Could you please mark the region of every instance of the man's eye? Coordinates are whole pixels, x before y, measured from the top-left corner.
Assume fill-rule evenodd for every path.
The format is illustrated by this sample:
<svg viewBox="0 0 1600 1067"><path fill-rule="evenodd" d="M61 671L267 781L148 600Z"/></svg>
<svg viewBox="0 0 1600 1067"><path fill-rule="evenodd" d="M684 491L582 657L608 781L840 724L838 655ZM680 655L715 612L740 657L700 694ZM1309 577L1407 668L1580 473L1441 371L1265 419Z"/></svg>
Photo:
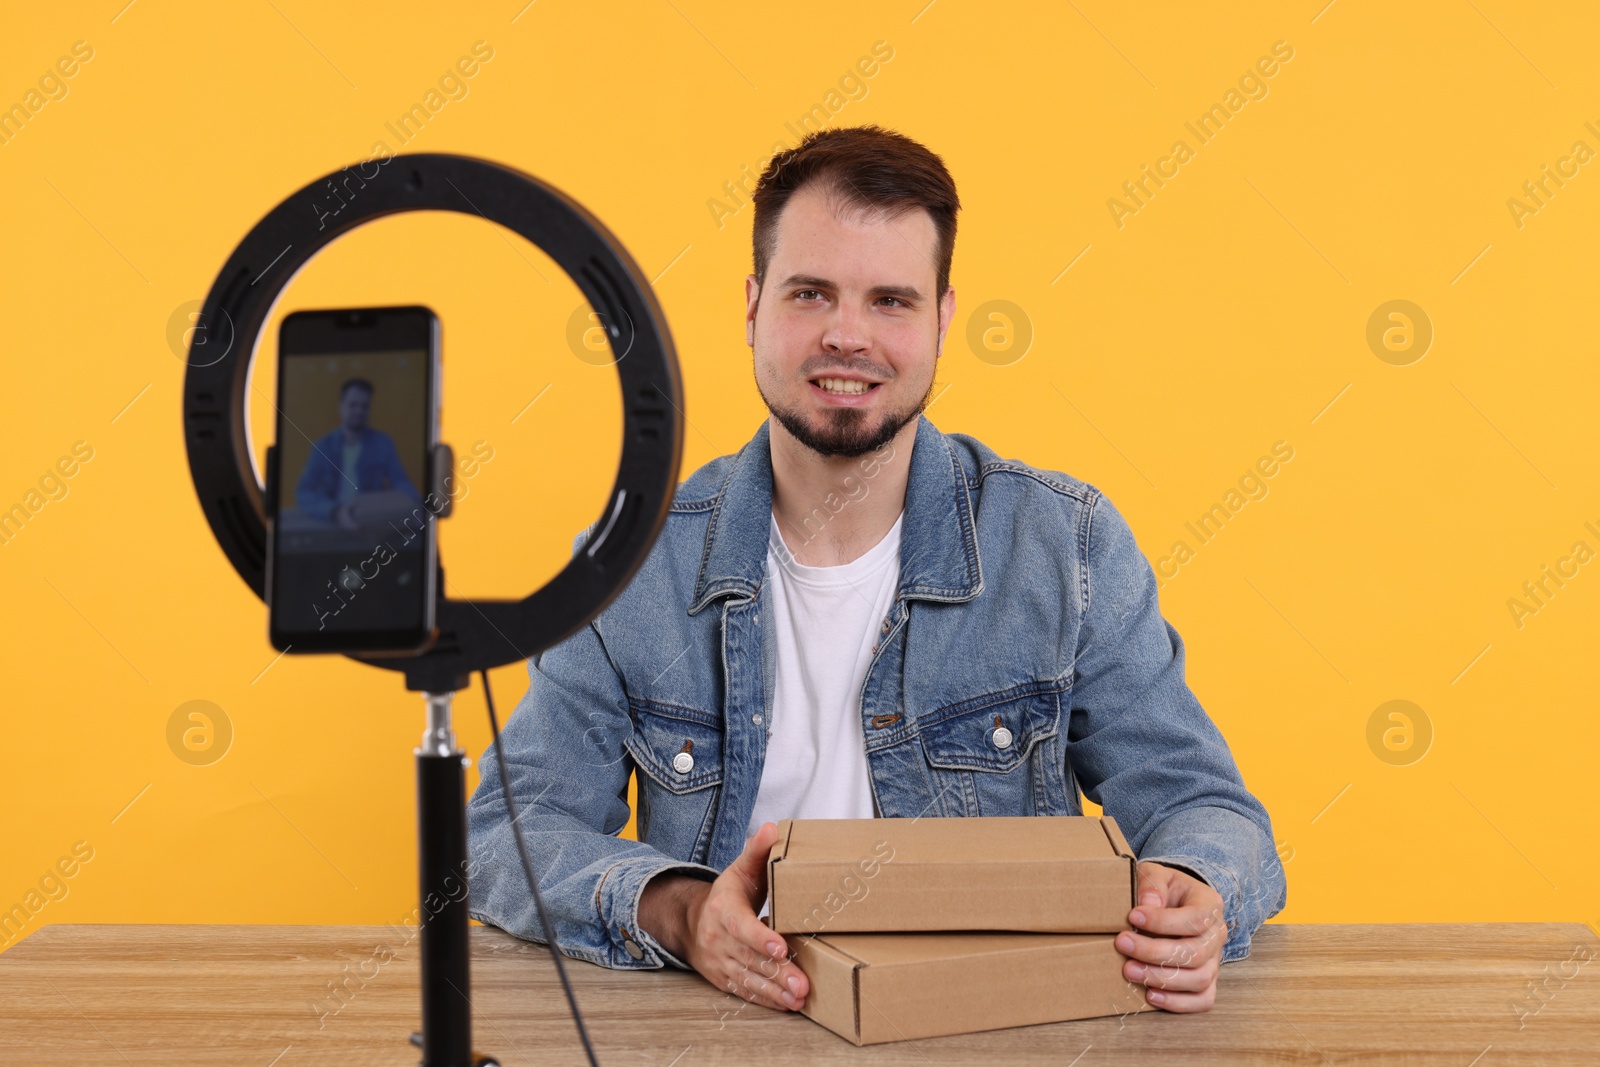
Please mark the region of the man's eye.
<svg viewBox="0 0 1600 1067"><path fill-rule="evenodd" d="M814 294L819 296L821 295L817 290L811 289L799 291L795 295L798 297L804 297L808 294Z"/></svg>
<svg viewBox="0 0 1600 1067"><path fill-rule="evenodd" d="M899 306L905 306L903 301L898 298L890 296L887 296L880 299L885 300L892 301Z"/></svg>

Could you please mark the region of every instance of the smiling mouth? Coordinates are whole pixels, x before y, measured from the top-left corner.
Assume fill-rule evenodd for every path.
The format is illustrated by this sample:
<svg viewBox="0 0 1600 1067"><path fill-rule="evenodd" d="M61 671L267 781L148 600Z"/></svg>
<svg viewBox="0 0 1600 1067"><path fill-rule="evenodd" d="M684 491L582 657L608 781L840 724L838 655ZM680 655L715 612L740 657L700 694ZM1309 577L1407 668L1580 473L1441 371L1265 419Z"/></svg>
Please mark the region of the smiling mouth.
<svg viewBox="0 0 1600 1067"><path fill-rule="evenodd" d="M873 383L852 379L823 377L810 380L812 384L828 393L838 395L859 395L869 392L878 387L880 383Z"/></svg>

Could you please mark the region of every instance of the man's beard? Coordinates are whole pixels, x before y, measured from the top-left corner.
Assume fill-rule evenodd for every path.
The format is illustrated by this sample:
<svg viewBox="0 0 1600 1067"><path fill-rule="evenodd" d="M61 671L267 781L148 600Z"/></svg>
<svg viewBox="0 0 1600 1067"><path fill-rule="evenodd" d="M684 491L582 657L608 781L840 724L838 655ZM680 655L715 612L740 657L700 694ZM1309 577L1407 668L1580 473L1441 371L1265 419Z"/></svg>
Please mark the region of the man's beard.
<svg viewBox="0 0 1600 1067"><path fill-rule="evenodd" d="M876 425L870 424L871 415L862 409L847 407L825 409L822 429L815 429L807 418L798 411L773 404L762 390L757 374L757 389L769 411L790 434L803 445L822 456L855 458L880 449L887 444L909 423L918 417L925 408L933 392L933 380L916 406L901 412L891 411L880 417Z"/></svg>

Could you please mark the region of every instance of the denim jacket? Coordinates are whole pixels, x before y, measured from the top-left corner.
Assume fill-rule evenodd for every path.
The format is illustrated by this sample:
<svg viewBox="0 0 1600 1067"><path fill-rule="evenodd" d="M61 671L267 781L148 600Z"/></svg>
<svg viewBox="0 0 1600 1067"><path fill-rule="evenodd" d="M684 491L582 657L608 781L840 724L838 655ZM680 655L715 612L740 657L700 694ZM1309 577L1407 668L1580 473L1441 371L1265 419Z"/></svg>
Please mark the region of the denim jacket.
<svg viewBox="0 0 1600 1067"><path fill-rule="evenodd" d="M1266 809L1244 785L1230 749L1185 682L1183 641L1158 610L1156 578L1123 517L1097 488L1064 474L1004 459L970 435L943 433L919 414L906 491L898 591L882 624L860 697L860 715L876 811L883 817L1080 815L1080 791L1115 818L1139 858L1186 869L1222 895L1229 932L1222 962L1244 958L1256 927L1286 904L1286 883ZM521 822L559 945L567 955L615 968L688 967L638 926L638 905L648 879L675 870L710 880L741 852L761 776L772 703L775 636L763 592L773 493L767 422L739 452L707 463L679 485L662 533L633 580L593 622L528 662L530 685L501 735ZM470 848L484 860L470 890L471 916L530 940L543 940L506 816L501 777L491 748L479 761L481 780L467 808ZM630 776L638 774L637 840L623 839ZM824 521L840 507L834 498L812 513Z"/></svg>
<svg viewBox="0 0 1600 1067"><path fill-rule="evenodd" d="M337 427L316 440L296 484L296 506L307 515L326 521L330 519L338 501L340 485L349 476L359 492L392 489L401 490L420 501L420 496L404 470L391 437L382 431L368 428L362 432L360 452L354 472L342 472L335 457L342 456L344 429Z"/></svg>

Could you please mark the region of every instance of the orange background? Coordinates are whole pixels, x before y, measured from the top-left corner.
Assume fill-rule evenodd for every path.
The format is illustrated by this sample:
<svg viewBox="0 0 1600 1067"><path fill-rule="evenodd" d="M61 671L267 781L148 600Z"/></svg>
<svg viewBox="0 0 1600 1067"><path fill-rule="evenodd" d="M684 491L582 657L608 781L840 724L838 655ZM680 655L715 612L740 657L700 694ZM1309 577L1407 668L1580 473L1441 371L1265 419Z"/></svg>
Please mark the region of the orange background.
<svg viewBox="0 0 1600 1067"><path fill-rule="evenodd" d="M1600 617L1600 568L1573 547L1600 548L1593 236L1600 221L1600 179L1573 144L1600 150L1595 11L1580 4L1230 5L1227 11L1115 5L809 4L803 15L726 3L388 5L379 14L295 0L237 6L114 1L13 12L0 39L0 102L26 108L0 141L6 389L0 390L0 509L23 504L28 518L0 544L0 633L12 699L0 800L7 817L0 908L22 901L80 840L94 852L28 922L398 922L415 904L412 751L424 708L395 675L336 657L275 657L263 609L214 544L189 480L179 413L184 365L172 343L235 243L281 198L316 177L389 148L476 154L530 171L576 197L611 227L654 281L683 361L689 425L684 472L740 447L764 417L742 331L753 175L803 124L882 123L942 154L964 198L953 276L959 303L929 417L1013 457L1096 483L1124 513L1162 579L1162 608L1188 643L1190 681L1272 814L1289 874L1289 921L1595 920L1600 912L1589 787L1600 738L1592 667ZM621 437L616 376L587 350L578 290L539 251L473 217L421 215L382 221L337 242L293 282L268 327L249 393L258 461L271 433L273 341L281 314L303 307L425 302L443 319L445 440L494 448L440 536L452 597L521 595L554 574L606 497ZM197 699L221 709L233 736L214 763L186 763L168 741L174 711ZM487 743L481 692L457 701L459 735L475 759ZM527 686L517 663L493 673L503 714ZM46 476L80 440L93 452L70 479ZM443 80L478 41L491 53L470 78ZM1204 544L1187 528L1216 503L1227 520ZM1293 452L1269 477L1245 481L1279 441ZM1204 142L1188 129L1215 104L1228 120ZM80 40L93 51L69 78L50 74ZM427 118L401 141L392 130L417 104ZM1373 314L1395 299L1415 305L1403 320Z"/></svg>

